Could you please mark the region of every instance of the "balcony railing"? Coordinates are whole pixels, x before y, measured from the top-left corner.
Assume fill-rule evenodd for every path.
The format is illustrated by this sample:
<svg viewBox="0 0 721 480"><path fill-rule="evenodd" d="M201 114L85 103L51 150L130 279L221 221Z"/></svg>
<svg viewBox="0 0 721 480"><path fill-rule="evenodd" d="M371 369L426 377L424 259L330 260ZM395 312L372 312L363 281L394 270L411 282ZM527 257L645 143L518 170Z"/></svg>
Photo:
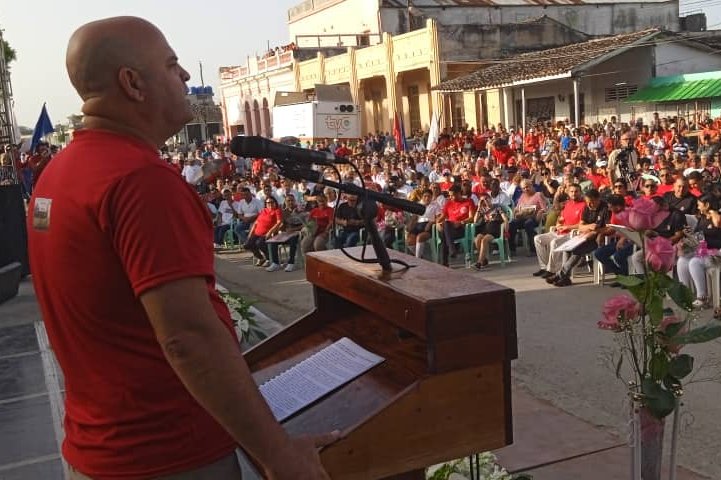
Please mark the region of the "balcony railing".
<svg viewBox="0 0 721 480"><path fill-rule="evenodd" d="M294 57L292 51L287 51L256 60L258 68L252 69L249 64L240 66L224 67L220 67L220 78L221 82L231 81L248 76L273 70L291 65Z"/></svg>
<svg viewBox="0 0 721 480"><path fill-rule="evenodd" d="M308 35L297 35L295 38L296 45L300 48L340 48L353 47L360 48L374 45L382 43L382 35L375 33L362 33L358 34L340 34Z"/></svg>

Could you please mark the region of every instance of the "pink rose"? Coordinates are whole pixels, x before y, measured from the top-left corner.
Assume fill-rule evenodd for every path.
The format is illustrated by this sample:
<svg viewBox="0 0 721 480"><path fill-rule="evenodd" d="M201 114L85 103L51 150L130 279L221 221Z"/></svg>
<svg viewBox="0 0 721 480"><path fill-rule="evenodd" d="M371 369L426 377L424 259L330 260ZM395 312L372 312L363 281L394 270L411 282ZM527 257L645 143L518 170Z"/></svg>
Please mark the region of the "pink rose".
<svg viewBox="0 0 721 480"><path fill-rule="evenodd" d="M641 306L636 300L625 294L619 294L609 299L604 303L602 311L603 319L598 322L598 328L616 331L621 331L620 319L630 320L639 316Z"/></svg>
<svg viewBox="0 0 721 480"><path fill-rule="evenodd" d="M632 206L619 213L617 216L625 225L635 230L645 230L654 228L658 223L654 223L656 215L659 211L659 207L654 201L644 197L633 199Z"/></svg>
<svg viewBox="0 0 721 480"><path fill-rule="evenodd" d="M665 273L669 271L673 268L675 261L675 255L676 251L670 240L659 236L651 238L646 238L646 261L651 270L662 273Z"/></svg>

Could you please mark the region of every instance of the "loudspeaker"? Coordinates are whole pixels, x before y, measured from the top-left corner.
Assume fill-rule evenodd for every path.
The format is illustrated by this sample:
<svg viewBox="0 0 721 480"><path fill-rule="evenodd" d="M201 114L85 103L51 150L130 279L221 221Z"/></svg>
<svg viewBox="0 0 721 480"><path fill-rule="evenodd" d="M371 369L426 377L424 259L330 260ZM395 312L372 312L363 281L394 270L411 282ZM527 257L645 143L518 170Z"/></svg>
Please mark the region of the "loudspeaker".
<svg viewBox="0 0 721 480"><path fill-rule="evenodd" d="M30 273L27 248L26 212L20 185L2 185L0 189L0 267L7 265L14 262L19 262L22 266L22 277Z"/></svg>

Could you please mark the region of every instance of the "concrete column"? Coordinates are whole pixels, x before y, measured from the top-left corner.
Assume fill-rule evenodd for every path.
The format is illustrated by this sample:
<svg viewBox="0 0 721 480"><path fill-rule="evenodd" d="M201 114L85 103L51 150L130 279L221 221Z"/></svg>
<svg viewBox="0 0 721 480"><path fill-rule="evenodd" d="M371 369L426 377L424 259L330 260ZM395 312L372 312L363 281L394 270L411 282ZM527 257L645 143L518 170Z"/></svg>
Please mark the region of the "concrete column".
<svg viewBox="0 0 721 480"><path fill-rule="evenodd" d="M321 52L317 52L318 65L319 71L319 79L318 83L321 84L326 84L325 65L325 55Z"/></svg>
<svg viewBox="0 0 721 480"><path fill-rule="evenodd" d="M429 78L431 87L435 87L441 83L441 79L440 46L436 19L429 18L426 23L427 36L430 44L429 47L430 56L429 61ZM448 125L445 120L446 115L444 111L444 102L443 95L437 91L430 91L430 107L429 118L432 118L434 112L438 114L439 118L439 126L441 130Z"/></svg>
<svg viewBox="0 0 721 480"><path fill-rule="evenodd" d="M503 126L507 129L509 128L511 121L510 113L511 109L509 103L509 99L508 88L502 88L502 99L504 124Z"/></svg>
<svg viewBox="0 0 721 480"><path fill-rule="evenodd" d="M385 46L386 64L385 80L386 84L386 89L388 104L388 126L392 129L395 113L402 115L402 106L399 101L399 96L397 90L397 77L394 66L394 61L393 38L388 32L383 32L383 42Z"/></svg>
<svg viewBox="0 0 721 480"><path fill-rule="evenodd" d="M573 78L573 89L574 99L573 97L574 105L574 124L578 129L580 116L579 81L579 78ZM620 120L620 114L619 116L619 122Z"/></svg>
<svg viewBox="0 0 721 480"><path fill-rule="evenodd" d="M478 118L477 99L477 95L475 91L467 91L463 93L464 115L464 121L470 126L468 127L478 128Z"/></svg>
<svg viewBox="0 0 721 480"><path fill-rule="evenodd" d="M353 100L356 105L360 105L362 102L360 92L360 83L358 79L357 71L356 58L356 49L352 47L348 47L347 52L347 56L349 64L349 82L351 93Z"/></svg>
<svg viewBox="0 0 721 480"><path fill-rule="evenodd" d="M525 136L527 128L526 113L526 104L525 91L525 87L522 87L521 90L521 113L522 117L521 121L522 123L520 127L522 130L524 136Z"/></svg>

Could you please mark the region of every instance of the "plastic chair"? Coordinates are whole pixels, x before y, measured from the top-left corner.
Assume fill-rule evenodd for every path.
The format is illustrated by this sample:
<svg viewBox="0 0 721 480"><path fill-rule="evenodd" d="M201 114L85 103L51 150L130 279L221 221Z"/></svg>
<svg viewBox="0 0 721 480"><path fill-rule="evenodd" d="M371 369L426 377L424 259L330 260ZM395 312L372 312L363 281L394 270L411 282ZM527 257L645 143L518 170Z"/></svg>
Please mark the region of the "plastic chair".
<svg viewBox="0 0 721 480"><path fill-rule="evenodd" d="M225 233L223 237L223 247L226 249L236 248L236 240L237 240L237 247L239 250L241 246L240 243L240 239L237 239L234 231L238 223L235 219L231 221L230 227Z"/></svg>
<svg viewBox="0 0 721 480"><path fill-rule="evenodd" d="M460 245L464 252L464 255L466 268L470 268L473 262L472 261L474 250L475 224L467 223L464 230L464 236L453 241L454 245ZM430 243L432 252L432 258L435 263L440 263L441 259L440 249L443 237L442 232L438 232L438 224L433 224Z"/></svg>
<svg viewBox="0 0 721 480"><path fill-rule="evenodd" d="M509 226L510 221L513 220L513 210L506 206L501 206L507 218L502 225L500 236L492 241L498 248L499 257L501 266L505 267L506 263L511 261L510 248L505 248L508 246Z"/></svg>

